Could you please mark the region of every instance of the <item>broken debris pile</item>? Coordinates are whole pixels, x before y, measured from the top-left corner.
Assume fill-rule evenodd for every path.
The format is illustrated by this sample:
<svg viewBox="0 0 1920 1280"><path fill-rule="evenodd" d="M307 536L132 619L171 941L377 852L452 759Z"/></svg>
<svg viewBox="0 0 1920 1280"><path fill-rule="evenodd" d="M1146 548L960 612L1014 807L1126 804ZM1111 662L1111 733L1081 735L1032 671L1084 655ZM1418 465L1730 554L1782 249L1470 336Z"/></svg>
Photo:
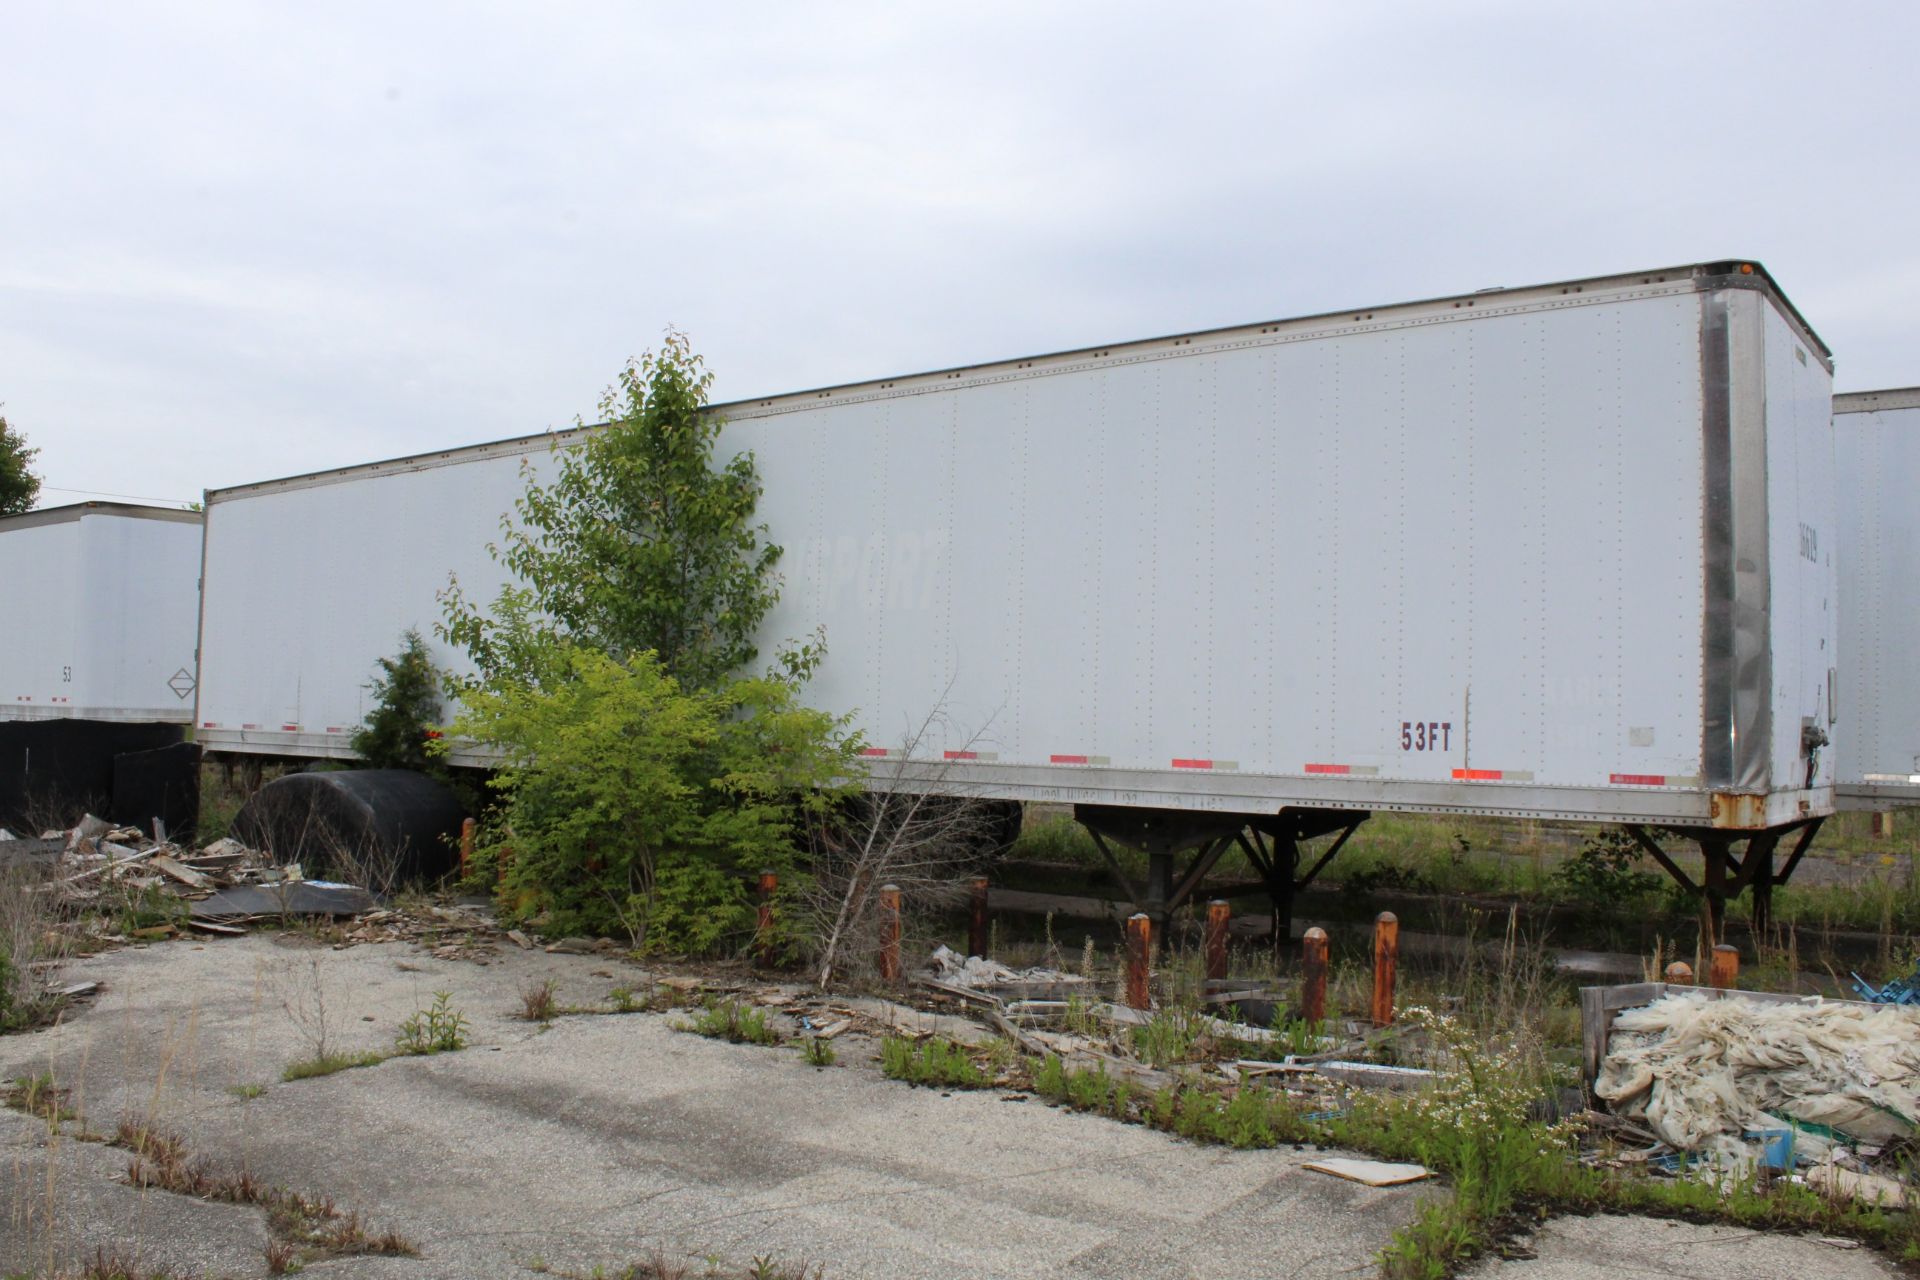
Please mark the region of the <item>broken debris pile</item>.
<svg viewBox="0 0 1920 1280"><path fill-rule="evenodd" d="M373 896L357 886L306 879L299 865L277 866L270 855L227 838L196 851L171 841L162 823L150 834L136 827L116 827L91 814L68 831L47 831L35 840L0 840L0 861L39 864L48 874L42 889L79 908L110 906L130 895L161 894L186 901L188 917L199 927L270 916L299 915L350 916L375 907ZM155 931L172 932L171 926L157 926Z"/></svg>
<svg viewBox="0 0 1920 1280"><path fill-rule="evenodd" d="M1288 1052L1287 1036L1243 1020L1246 1009L1261 1009L1270 1021L1278 993L1219 990L1207 995L1204 1008L1144 1011L1102 999L1095 985L1082 975L1041 968L1017 970L987 958L961 955L940 945L915 983L935 995L958 999L976 1016L1034 1057L1058 1056L1067 1068L1098 1070L1153 1093L1176 1082L1175 1070L1189 1083L1207 1079L1232 1088L1255 1080L1301 1101L1309 1113L1329 1115L1345 1110L1351 1089L1419 1089L1434 1082L1433 1071L1355 1060L1370 1050L1370 1035L1356 1025L1330 1026L1311 1043L1311 1052ZM1187 1043L1187 1051L1178 1064L1142 1049L1143 1039L1152 1040L1157 1029Z"/></svg>
<svg viewBox="0 0 1920 1280"><path fill-rule="evenodd" d="M1794 1151L1803 1160L1849 1159L1877 1153L1879 1147L1914 1133L1920 1112L1920 1008L1830 1003L1768 1003L1690 993L1667 995L1646 1006L1618 1013L1593 1090L1618 1117L1644 1123L1660 1141L1678 1152L1701 1153L1740 1165L1761 1158L1769 1135L1790 1128Z"/></svg>

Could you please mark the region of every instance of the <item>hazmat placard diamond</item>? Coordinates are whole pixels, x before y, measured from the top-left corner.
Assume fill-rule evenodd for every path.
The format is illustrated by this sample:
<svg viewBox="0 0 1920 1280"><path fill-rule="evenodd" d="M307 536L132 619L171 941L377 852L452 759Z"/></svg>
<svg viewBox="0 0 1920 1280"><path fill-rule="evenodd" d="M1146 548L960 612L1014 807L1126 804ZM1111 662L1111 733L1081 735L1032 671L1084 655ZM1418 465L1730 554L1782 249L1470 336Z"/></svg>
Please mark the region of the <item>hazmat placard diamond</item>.
<svg viewBox="0 0 1920 1280"><path fill-rule="evenodd" d="M183 701L192 695L196 687L196 681L193 673L183 667L174 674L168 681L168 687L173 690L178 698Z"/></svg>

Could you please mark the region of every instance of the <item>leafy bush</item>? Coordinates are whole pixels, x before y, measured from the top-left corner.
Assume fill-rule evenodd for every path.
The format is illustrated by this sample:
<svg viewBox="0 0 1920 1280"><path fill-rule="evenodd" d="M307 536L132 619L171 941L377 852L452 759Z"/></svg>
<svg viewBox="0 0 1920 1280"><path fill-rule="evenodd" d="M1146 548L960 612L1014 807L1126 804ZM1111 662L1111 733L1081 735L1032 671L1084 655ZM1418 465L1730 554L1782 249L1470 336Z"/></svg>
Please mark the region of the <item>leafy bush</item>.
<svg viewBox="0 0 1920 1280"><path fill-rule="evenodd" d="M1556 885L1569 896L1583 902L1603 906L1622 906L1646 897L1659 890L1664 882L1662 875L1641 868L1638 864L1642 854L1635 839L1622 829L1610 828L1588 837L1579 850L1557 867L1552 875Z"/></svg>
<svg viewBox="0 0 1920 1280"><path fill-rule="evenodd" d="M720 690L686 690L647 652L622 660L560 640L535 656L532 683L490 682L469 688L454 733L498 747L504 759L490 784L503 798L490 836L513 849L502 887L503 908L519 918L543 913L555 932L626 933L636 948L713 955L749 939L755 921L744 877L773 866L790 889L796 824L807 811L828 805L858 768L841 722L800 704L797 683L773 676L736 680Z"/></svg>

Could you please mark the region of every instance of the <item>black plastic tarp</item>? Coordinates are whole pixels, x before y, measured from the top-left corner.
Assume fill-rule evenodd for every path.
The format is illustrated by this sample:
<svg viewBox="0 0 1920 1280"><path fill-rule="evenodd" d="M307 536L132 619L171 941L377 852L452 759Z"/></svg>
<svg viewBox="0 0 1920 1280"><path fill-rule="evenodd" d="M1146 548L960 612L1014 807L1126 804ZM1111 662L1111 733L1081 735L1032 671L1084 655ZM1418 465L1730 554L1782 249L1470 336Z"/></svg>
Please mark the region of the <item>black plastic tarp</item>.
<svg viewBox="0 0 1920 1280"><path fill-rule="evenodd" d="M279 863L298 862L308 876L355 883L382 893L410 881L436 879L451 869L457 859L454 843L465 814L459 801L445 785L423 774L405 770L338 770L287 775L265 785L244 804L232 823L232 835L248 845L270 851Z"/></svg>
<svg viewBox="0 0 1920 1280"><path fill-rule="evenodd" d="M148 827L156 815L176 829L191 825L193 810L154 804L169 795L182 802L197 798L197 750L192 748L133 767L128 774L140 781L121 798L116 795L117 759L182 745L183 726L169 724L60 719L0 723L0 824L22 834L39 834L30 828L73 822L88 810L121 825Z"/></svg>

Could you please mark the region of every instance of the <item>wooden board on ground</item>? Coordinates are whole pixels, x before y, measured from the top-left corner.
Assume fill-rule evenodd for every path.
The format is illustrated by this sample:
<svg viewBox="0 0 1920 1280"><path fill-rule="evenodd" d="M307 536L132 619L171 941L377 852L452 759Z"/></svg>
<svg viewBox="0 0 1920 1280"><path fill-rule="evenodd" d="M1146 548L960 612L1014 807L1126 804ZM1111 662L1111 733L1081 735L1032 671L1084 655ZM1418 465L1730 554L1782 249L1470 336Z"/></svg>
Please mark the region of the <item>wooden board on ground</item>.
<svg viewBox="0 0 1920 1280"><path fill-rule="evenodd" d="M1308 1162L1303 1168L1374 1187L1396 1186L1431 1178L1431 1172L1423 1166L1336 1157Z"/></svg>

